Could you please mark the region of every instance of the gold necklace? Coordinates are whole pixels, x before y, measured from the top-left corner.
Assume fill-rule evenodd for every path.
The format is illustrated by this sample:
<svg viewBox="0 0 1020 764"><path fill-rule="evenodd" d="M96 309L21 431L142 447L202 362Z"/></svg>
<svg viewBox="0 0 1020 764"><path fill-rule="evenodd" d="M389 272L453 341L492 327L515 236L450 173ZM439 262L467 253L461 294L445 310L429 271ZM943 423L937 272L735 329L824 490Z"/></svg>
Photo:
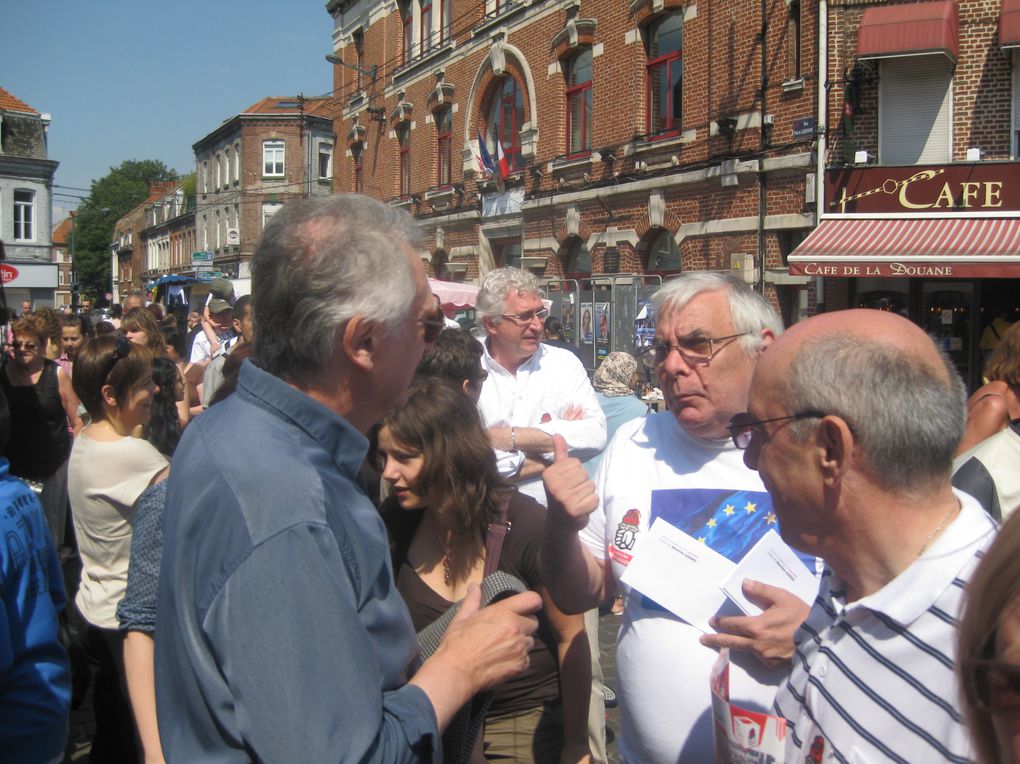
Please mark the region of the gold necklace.
<svg viewBox="0 0 1020 764"><path fill-rule="evenodd" d="M922 556L934 538L944 529L951 518L959 508L959 504L955 502L949 511L939 524L928 536L922 545L918 554L918 557Z"/></svg>

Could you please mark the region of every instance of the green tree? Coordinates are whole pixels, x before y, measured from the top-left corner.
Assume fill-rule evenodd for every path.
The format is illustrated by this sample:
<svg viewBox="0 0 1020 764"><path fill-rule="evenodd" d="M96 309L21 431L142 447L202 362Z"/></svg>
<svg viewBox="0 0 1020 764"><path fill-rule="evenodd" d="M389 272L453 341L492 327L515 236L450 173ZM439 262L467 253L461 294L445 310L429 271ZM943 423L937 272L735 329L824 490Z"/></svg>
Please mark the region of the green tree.
<svg viewBox="0 0 1020 764"><path fill-rule="evenodd" d="M78 208L76 218L76 242L75 273L83 294L99 301L110 289L111 280L110 265L111 244L115 225L118 220L148 198L150 183L177 180L179 175L159 160L129 160L110 170L107 175L91 184L89 195Z"/></svg>

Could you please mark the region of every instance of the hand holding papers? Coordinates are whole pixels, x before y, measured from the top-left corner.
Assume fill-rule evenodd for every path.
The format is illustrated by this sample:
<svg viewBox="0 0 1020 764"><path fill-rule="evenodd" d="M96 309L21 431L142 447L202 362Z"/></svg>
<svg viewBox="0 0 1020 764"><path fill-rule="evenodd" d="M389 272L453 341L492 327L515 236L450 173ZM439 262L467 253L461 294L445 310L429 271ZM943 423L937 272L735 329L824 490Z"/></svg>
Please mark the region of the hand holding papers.
<svg viewBox="0 0 1020 764"><path fill-rule="evenodd" d="M789 547L770 529L737 565L660 517L656 518L637 553L622 577L623 583L640 592L707 634L713 632L709 622L731 598L745 613L756 614L763 611L745 598L741 590L741 582L748 577L790 591L809 605L817 590L817 579Z"/></svg>

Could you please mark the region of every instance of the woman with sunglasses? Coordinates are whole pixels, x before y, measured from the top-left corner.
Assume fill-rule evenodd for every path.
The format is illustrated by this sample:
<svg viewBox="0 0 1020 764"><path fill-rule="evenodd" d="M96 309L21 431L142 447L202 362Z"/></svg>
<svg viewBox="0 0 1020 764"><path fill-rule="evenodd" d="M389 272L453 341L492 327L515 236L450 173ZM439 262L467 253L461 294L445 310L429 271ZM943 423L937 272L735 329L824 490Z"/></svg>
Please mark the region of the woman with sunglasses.
<svg viewBox="0 0 1020 764"><path fill-rule="evenodd" d="M974 743L977 761L981 764L1020 763L1020 512L1013 512L1001 528L970 579L958 629L957 671L960 678L964 714Z"/></svg>
<svg viewBox="0 0 1020 764"><path fill-rule="evenodd" d="M83 426L78 413L78 399L72 388L71 379L56 362L45 357L44 352L49 336L49 328L44 319L33 314L13 322L13 360L4 365L0 380L11 409L12 427L9 445L10 473L27 480L42 483L41 501L50 531L58 551L63 545L67 506L67 461L71 448L72 436L77 434Z"/></svg>
<svg viewBox="0 0 1020 764"><path fill-rule="evenodd" d="M137 761L138 754L130 707L127 697L124 667L126 643L115 613L126 587L136 499L148 486L166 478L169 469L167 459L149 442L131 435L148 421L155 387L152 376L153 352L116 334L95 339L84 346L75 365L73 385L93 420L74 442L69 467L69 492L82 566L81 580L74 606L83 623L86 651L100 666L95 678L93 701L96 724L91 757L98 762Z"/></svg>
<svg viewBox="0 0 1020 764"><path fill-rule="evenodd" d="M412 386L406 405L390 412L373 434L371 456L392 491L380 510L390 531L397 587L408 605L416 630L425 628L465 595L469 584L482 582L490 523L497 523L503 506L510 526L499 553L497 569L515 576L543 596L544 604L528 670L496 689L484 732L485 758L519 762L588 761L587 714L590 685L590 659L581 616L565 616L553 603L538 574L538 552L545 521L545 510L530 498L518 493L497 474L495 457L472 400L442 379L425 379Z"/></svg>

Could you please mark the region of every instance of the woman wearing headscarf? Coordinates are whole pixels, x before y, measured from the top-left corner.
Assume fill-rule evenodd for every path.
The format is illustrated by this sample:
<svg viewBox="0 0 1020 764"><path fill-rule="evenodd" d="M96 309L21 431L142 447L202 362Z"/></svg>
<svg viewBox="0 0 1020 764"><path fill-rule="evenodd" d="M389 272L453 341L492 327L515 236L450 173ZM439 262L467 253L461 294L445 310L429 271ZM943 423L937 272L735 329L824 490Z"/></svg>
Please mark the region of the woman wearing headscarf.
<svg viewBox="0 0 1020 764"><path fill-rule="evenodd" d="M607 445L620 426L628 421L647 414L647 406L636 396L634 391L638 382L638 363L629 353L617 351L609 354L602 362L594 373L593 384L597 398L607 420ZM602 459L602 454L600 453L584 463L589 475L593 476Z"/></svg>

